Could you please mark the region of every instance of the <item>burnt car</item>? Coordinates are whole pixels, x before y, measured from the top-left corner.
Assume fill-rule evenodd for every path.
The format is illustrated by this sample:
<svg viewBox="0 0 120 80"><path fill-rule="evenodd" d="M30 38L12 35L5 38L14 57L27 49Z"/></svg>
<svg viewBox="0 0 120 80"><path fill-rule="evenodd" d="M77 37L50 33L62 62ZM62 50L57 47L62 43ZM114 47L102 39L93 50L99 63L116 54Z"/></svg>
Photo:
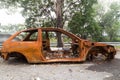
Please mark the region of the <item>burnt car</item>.
<svg viewBox="0 0 120 80"><path fill-rule="evenodd" d="M81 38L73 34L62 29L56 28L36 28L32 29L29 29L18 32L13 35L4 42L0 52L1 52L1 57L6 60L7 60L11 57L24 57L28 62L29 63L39 63L56 62L83 62L87 60L92 60L97 57L102 56L103 60L112 60L114 57L116 53L114 46L101 43L88 41L88 40L81 39ZM58 32L61 36L63 46L62 47L58 47L57 44L58 40L57 36ZM16 40L15 38L20 38Z"/></svg>

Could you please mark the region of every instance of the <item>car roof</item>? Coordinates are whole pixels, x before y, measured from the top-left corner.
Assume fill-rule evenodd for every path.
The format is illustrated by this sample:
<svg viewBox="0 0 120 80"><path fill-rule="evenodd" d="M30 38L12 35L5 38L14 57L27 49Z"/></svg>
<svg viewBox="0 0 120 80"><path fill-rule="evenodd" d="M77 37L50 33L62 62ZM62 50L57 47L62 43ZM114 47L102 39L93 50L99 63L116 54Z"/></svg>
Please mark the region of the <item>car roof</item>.
<svg viewBox="0 0 120 80"><path fill-rule="evenodd" d="M41 27L37 28L31 28L20 31L21 32L27 32L36 30L40 29L44 31L56 31L57 32L58 31L66 33L68 33L68 32L60 28L48 27ZM69 33L70 36L73 36L76 35L70 32ZM77 36L74 36L77 38L82 39ZM83 38L82 40L84 40Z"/></svg>

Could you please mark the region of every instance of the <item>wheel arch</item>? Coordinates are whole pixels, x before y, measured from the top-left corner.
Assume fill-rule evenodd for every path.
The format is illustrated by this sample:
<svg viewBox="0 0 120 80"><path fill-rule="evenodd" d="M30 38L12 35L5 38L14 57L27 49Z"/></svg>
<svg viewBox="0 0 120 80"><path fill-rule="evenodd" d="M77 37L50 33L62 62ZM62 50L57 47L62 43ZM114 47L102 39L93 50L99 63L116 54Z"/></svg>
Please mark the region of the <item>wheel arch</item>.
<svg viewBox="0 0 120 80"><path fill-rule="evenodd" d="M92 47L87 51L86 60L91 60L92 55L97 55L99 53L105 52L103 53L107 52L106 51L104 47L106 46L94 46Z"/></svg>
<svg viewBox="0 0 120 80"><path fill-rule="evenodd" d="M11 57L17 57L22 58L26 60L28 63L29 60L26 55L22 54L24 53L16 52L11 52L8 54L8 58Z"/></svg>

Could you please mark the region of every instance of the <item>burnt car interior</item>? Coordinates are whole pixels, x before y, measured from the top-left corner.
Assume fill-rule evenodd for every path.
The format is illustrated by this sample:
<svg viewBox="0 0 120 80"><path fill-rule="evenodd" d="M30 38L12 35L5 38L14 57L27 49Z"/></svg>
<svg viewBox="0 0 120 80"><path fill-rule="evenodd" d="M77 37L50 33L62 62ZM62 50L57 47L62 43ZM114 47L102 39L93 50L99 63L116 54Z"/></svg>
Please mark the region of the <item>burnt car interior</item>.
<svg viewBox="0 0 120 80"><path fill-rule="evenodd" d="M78 53L80 53L79 48L80 50L78 42L74 40L78 40L76 39L74 39L69 36L68 35L61 32L59 32L61 34L62 42L63 46L62 47L58 47L57 44L58 41L56 40L58 40L56 35L57 35L58 32L55 31L44 31L46 30L42 31L42 39L41 37L42 41L42 53L44 57L44 58L49 59L56 59L60 58L58 59L65 58L75 58L79 57L80 54ZM27 30L29 31L24 31L17 35L15 38L19 38L19 41L37 41L38 35L38 30L29 30L31 31Z"/></svg>
<svg viewBox="0 0 120 80"><path fill-rule="evenodd" d="M43 54L46 59L50 59L63 58L75 58L79 57L80 53L79 55L80 50L79 52L79 47L78 43L74 41L71 37L63 33L61 33L61 37L63 46L62 47L58 47L57 44L58 41L56 40L58 40L56 35L57 35L58 32L54 31L43 31L42 34L42 42L43 50Z"/></svg>

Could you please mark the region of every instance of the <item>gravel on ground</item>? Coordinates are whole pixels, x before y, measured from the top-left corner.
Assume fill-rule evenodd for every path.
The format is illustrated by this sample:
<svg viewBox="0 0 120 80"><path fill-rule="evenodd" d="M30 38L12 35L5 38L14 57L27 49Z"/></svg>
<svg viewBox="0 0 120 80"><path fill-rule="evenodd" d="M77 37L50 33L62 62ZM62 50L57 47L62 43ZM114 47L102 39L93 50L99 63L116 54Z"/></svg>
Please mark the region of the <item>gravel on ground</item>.
<svg viewBox="0 0 120 80"><path fill-rule="evenodd" d="M42 64L29 64L22 60L16 59L11 59L7 61L4 61L1 57L0 60L0 80L120 80L120 52L117 52L115 59L110 62L87 62L89 61L82 63L60 63Z"/></svg>

